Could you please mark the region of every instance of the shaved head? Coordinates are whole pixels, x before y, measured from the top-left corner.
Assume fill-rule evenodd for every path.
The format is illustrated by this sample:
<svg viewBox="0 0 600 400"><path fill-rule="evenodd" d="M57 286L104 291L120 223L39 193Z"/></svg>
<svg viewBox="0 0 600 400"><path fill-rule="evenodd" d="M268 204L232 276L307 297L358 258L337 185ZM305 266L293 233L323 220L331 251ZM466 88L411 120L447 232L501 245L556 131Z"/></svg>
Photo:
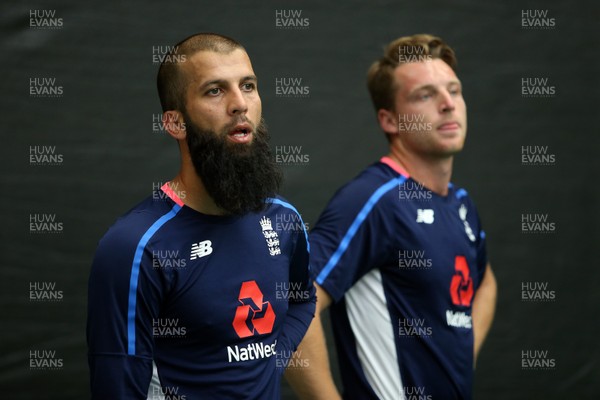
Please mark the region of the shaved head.
<svg viewBox="0 0 600 400"><path fill-rule="evenodd" d="M233 39L225 36L213 33L199 33L189 37L176 44L162 62L157 75L157 86L160 100L163 111L175 110L184 111L185 109L184 92L189 79L178 65L194 54L201 51L210 51L224 54L228 54L237 49L245 50L241 44Z"/></svg>

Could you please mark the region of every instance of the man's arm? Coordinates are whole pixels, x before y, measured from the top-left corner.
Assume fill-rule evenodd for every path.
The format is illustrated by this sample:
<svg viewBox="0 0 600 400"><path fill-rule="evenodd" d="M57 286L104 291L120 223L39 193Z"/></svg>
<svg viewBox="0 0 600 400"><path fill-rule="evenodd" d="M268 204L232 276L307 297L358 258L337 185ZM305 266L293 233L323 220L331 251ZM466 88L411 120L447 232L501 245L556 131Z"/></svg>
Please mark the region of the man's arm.
<svg viewBox="0 0 600 400"><path fill-rule="evenodd" d="M304 338L299 347L295 357L308 361L306 368L291 368L286 371L285 375L287 380L300 399L321 400L336 400L341 398L333 381L331 373L327 349L320 315L322 311L328 307L331 302L331 298L320 286L315 283L317 294L317 303L315 316Z"/></svg>
<svg viewBox="0 0 600 400"><path fill-rule="evenodd" d="M123 228L119 227L119 232L113 231L105 236L101 241L95 256L89 280L88 301L87 336L91 394L92 399L146 399L152 374L152 358L153 350L152 321L158 314L158 283L149 281L154 270L132 263L136 240L130 236L122 233ZM137 291L132 291L131 278L134 268L139 274L139 278L133 282L137 283ZM136 303L132 304L130 299L135 299Z"/></svg>
<svg viewBox="0 0 600 400"><path fill-rule="evenodd" d="M295 302L290 301L288 305L288 309L277 345L277 352L285 359L298 348L299 344L307 332L315 313L315 297L314 290L307 290L302 293L306 293L307 301Z"/></svg>
<svg viewBox="0 0 600 400"><path fill-rule="evenodd" d="M475 295L472 310L474 341L474 362L476 361L478 354L491 326L494 316L497 293L497 283L490 265L488 262L483 280Z"/></svg>
<svg viewBox="0 0 600 400"><path fill-rule="evenodd" d="M302 233L295 232L298 236L294 250L290 258L290 268L289 277L290 287L297 288L290 293L288 304L288 309L277 345L277 352L284 362L297 348L307 331L314 317L316 305L315 287L310 276L310 272L308 246L308 237L306 231ZM297 214L300 219L302 218Z"/></svg>

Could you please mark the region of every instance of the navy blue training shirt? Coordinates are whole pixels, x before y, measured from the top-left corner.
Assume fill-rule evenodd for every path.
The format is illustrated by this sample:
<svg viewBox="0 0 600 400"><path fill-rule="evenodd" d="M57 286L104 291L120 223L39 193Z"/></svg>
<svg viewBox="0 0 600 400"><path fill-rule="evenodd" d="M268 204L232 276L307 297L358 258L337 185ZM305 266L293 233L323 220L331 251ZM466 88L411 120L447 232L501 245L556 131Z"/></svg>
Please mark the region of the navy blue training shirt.
<svg viewBox="0 0 600 400"><path fill-rule="evenodd" d="M144 399L148 398L195 399L280 399L280 379L286 363L304 335L314 315L315 295L309 271L308 246L304 224L279 223L285 221L302 221L295 208L281 198L268 199L265 211L238 216L213 216L202 214L184 205L167 184L119 219L99 242L90 276L87 333L92 399ZM154 366L158 373L159 387L149 387Z"/></svg>
<svg viewBox="0 0 600 400"><path fill-rule="evenodd" d="M476 210L466 191L450 184L447 196L438 195L412 179L391 158L385 157L369 167L335 194L311 232L311 263L315 280L332 298L331 315L343 382L345 399L373 399L392 400L410 398L468 399L472 397L473 349L472 300L484 274L487 263L485 239Z"/></svg>

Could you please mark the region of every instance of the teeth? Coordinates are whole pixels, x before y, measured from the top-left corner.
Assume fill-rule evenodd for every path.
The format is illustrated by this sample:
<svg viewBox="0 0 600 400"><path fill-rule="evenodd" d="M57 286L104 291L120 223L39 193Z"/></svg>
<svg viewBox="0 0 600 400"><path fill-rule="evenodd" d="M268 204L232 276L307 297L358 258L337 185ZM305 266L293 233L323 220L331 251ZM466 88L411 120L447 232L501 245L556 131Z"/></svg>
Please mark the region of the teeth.
<svg viewBox="0 0 600 400"><path fill-rule="evenodd" d="M233 133L230 133L231 136L237 138L242 138L250 134L250 132L248 129L244 128L231 132Z"/></svg>

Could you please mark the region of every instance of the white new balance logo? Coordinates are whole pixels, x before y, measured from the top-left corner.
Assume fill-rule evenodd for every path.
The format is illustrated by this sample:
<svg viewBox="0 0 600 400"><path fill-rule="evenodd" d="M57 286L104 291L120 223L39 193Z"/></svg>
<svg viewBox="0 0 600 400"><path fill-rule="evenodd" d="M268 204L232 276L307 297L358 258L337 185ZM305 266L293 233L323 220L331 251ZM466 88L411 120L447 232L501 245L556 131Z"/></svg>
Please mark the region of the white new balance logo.
<svg viewBox="0 0 600 400"><path fill-rule="evenodd" d="M212 253L213 252L212 243L210 240L207 240L192 244L190 258L190 260L192 260L206 256Z"/></svg>
<svg viewBox="0 0 600 400"><path fill-rule="evenodd" d="M432 209L418 209L417 211L417 215L416 222L419 223L432 224L434 221L434 210Z"/></svg>

